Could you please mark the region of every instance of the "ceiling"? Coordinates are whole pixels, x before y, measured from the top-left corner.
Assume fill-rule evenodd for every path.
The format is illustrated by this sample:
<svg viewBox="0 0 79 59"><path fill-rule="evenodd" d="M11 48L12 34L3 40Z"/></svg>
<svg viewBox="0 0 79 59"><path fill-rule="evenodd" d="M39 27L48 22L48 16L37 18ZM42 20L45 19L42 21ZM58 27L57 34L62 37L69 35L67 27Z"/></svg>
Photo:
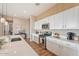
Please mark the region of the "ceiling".
<svg viewBox="0 0 79 59"><path fill-rule="evenodd" d="M55 5L55 3L41 3L38 5L37 5L34 3L7 3L7 15L9 16L16 17L25 18L26 19L30 17L28 16L37 16L41 14L43 12L47 10ZM6 4L4 2L3 7L3 15L6 15ZM2 3L0 3L0 15L2 15Z"/></svg>

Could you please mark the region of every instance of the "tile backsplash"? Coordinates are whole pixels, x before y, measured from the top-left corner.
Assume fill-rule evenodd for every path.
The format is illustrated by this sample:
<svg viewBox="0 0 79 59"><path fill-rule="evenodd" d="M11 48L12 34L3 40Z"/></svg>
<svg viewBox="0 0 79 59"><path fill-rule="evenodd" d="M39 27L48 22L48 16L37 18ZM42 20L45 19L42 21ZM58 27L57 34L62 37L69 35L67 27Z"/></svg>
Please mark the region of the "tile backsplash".
<svg viewBox="0 0 79 59"><path fill-rule="evenodd" d="M58 32L56 33L59 33L61 35L65 35L66 37L68 31L69 32L74 32L78 37L79 35L79 29L54 29L50 31L52 31L52 33Z"/></svg>

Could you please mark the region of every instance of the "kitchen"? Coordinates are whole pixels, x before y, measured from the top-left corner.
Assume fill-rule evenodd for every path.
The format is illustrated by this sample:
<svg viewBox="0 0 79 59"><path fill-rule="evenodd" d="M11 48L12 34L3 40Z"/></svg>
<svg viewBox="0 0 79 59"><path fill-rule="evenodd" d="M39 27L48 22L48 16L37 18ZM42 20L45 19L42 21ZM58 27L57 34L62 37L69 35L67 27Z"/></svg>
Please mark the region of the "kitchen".
<svg viewBox="0 0 79 59"><path fill-rule="evenodd" d="M65 4L67 5L63 4L60 4L59 7L57 6L59 8L56 8L56 5L55 8L57 9L53 10L55 9L52 9L54 12L50 12L48 11L52 11L51 10L50 8L49 10L45 11L50 13L47 14L47 13L40 14L43 16L37 17L41 19L40 20L38 19L36 20L34 30L35 32L32 33L31 38L31 39L39 44L40 44L39 39L40 41L39 37L41 37L38 35L42 34L40 35L45 36L46 34L48 35L44 38L40 38L42 39L41 42L43 45L44 43L44 48L47 49L53 53L54 53L59 56L77 56L79 54L78 49L79 51L78 47L79 49L78 44L79 40L78 42L79 38L79 31L78 27L79 29L78 25L79 27L78 21L79 17L78 19L79 11L79 5L65 10L63 11L58 11L60 8L61 10L64 9L66 6L66 9L68 5L68 7L71 5ZM55 15L51 15L51 13L53 14ZM53 13L57 12L56 13L56 14ZM44 19L43 17L44 15ZM52 35L51 33L52 31ZM50 15L52 16L49 16ZM45 17L46 16L48 17ZM47 32L49 33L46 33ZM42 42L43 41L45 42Z"/></svg>
<svg viewBox="0 0 79 59"><path fill-rule="evenodd" d="M40 47L47 51L47 50L54 54L58 56L79 56L79 26L78 28L79 24L79 19L78 21L79 17L79 4L77 3L44 3L46 4L38 3L34 4L28 3L30 4L19 5L21 4L11 4L13 5L7 4L8 6L8 10L7 9L6 4L4 4L5 9L4 9L6 13L1 13L3 14L9 13L8 14L7 16L4 15L4 19L5 18L7 17L7 21L11 23L12 24L11 27L12 27L10 32L13 34L8 33L8 34L5 34L6 36L5 35L5 39L7 35L8 37L9 38L8 41L10 38L10 42L13 38L13 41L17 41L17 43L13 42L9 44L13 45L9 47L10 50L10 48L15 46L15 48L9 52L10 51L6 52L9 54L7 55L32 55L35 56L39 55L35 51L29 44L24 41L25 39L30 41L31 43L32 41L35 42L37 44L41 45ZM0 23L1 25L0 24L0 37L3 38L4 37L1 37L2 36L4 36L4 31L5 32L3 29L4 29L3 24L5 23ZM16 38L18 38L18 37L22 39L22 42L20 41L21 42L20 44L17 40L21 40ZM16 14L14 13L15 12L14 10L15 8L19 8L17 10L16 10ZM12 12L10 11L10 13L6 11L8 11L11 10L10 9L14 12ZM18 11L18 10L19 9L23 9L20 11ZM23 49L20 48L21 44ZM25 7L27 11L25 11L24 7ZM0 52L3 51L5 50L0 50ZM21 52L19 51L23 51L24 52ZM31 10L32 8L33 10L33 11ZM22 12L21 13L21 14L18 13ZM28 53L26 53L27 51L28 51ZM17 7L20 6L22 7ZM1 17L3 16L2 14ZM12 52L13 54L10 53ZM29 5L29 9L28 7ZM35 9L36 7L36 11ZM28 49L27 47L28 45ZM24 51L25 51L26 51L25 53ZM6 55L7 54L3 54ZM27 12L28 11L30 12ZM40 11L42 12L39 12ZM12 16L14 17L11 17Z"/></svg>

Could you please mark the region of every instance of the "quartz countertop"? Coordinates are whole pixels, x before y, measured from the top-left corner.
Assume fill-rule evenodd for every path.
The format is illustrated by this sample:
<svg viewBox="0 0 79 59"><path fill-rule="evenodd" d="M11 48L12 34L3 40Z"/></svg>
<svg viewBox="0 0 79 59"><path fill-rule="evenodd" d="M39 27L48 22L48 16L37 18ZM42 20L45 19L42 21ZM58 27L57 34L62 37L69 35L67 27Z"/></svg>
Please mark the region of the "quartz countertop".
<svg viewBox="0 0 79 59"><path fill-rule="evenodd" d="M11 42L10 42L5 45L6 46L1 49L0 50L0 55L5 56L38 56L38 54L28 45L29 44L25 42L25 41L21 36L17 35L13 35L9 37L12 38L17 38L17 37L21 38L21 41Z"/></svg>
<svg viewBox="0 0 79 59"><path fill-rule="evenodd" d="M79 45L79 40L69 40L64 36L62 36L58 38L51 36L50 36L46 38L50 38L52 41L54 38L60 40L67 42L71 44L75 44Z"/></svg>
<svg viewBox="0 0 79 59"><path fill-rule="evenodd" d="M63 35L59 35L61 36L58 38L54 37L52 33L52 36L48 36L47 38L51 38L53 40L52 38L59 39L57 40L62 40L70 43L74 43L79 45L79 40L67 40L67 37ZM40 34L36 34L32 33L32 35L37 36Z"/></svg>

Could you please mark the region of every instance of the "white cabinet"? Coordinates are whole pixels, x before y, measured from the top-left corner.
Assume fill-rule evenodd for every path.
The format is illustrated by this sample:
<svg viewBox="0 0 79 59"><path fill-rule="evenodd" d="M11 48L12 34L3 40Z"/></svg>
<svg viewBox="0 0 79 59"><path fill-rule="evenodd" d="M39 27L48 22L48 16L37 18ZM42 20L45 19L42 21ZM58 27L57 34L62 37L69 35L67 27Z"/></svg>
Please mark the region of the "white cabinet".
<svg viewBox="0 0 79 59"><path fill-rule="evenodd" d="M53 53L60 56L74 56L78 55L77 52L77 47L74 43L70 43L62 40L61 39L53 38L47 38L47 49Z"/></svg>
<svg viewBox="0 0 79 59"><path fill-rule="evenodd" d="M39 36L36 34L32 34L31 36L31 40L37 43L38 43L39 39Z"/></svg>
<svg viewBox="0 0 79 59"><path fill-rule="evenodd" d="M77 48L76 44L70 42L64 41L62 41L62 48L61 55L64 56L77 56Z"/></svg>
<svg viewBox="0 0 79 59"><path fill-rule="evenodd" d="M77 43L77 56L79 56L79 45Z"/></svg>
<svg viewBox="0 0 79 59"><path fill-rule="evenodd" d="M51 16L49 18L50 22L50 26L51 28L49 29L79 29L78 25L79 27L79 6L76 7L74 7L72 8L59 13Z"/></svg>
<svg viewBox="0 0 79 59"><path fill-rule="evenodd" d="M49 22L49 21L48 17L45 18L35 22L35 29L37 30L41 30L42 28L42 24L50 23Z"/></svg>
<svg viewBox="0 0 79 59"><path fill-rule="evenodd" d="M64 56L76 56L77 55L77 51L76 48L72 48L67 46L62 46L62 48L61 55Z"/></svg>
<svg viewBox="0 0 79 59"><path fill-rule="evenodd" d="M55 15L54 26L55 26L54 29L63 29L63 15L64 14L60 13Z"/></svg>
<svg viewBox="0 0 79 59"><path fill-rule="evenodd" d="M55 25L54 26L55 17L53 16L51 16L49 17L50 29L54 29Z"/></svg>
<svg viewBox="0 0 79 59"><path fill-rule="evenodd" d="M35 28L36 30L40 30L41 28L41 22L40 21L36 21L35 24Z"/></svg>
<svg viewBox="0 0 79 59"><path fill-rule="evenodd" d="M64 14L60 13L49 17L50 27L50 29L63 29L63 25L64 27L63 22L63 15Z"/></svg>
<svg viewBox="0 0 79 59"><path fill-rule="evenodd" d="M34 28L39 29L43 29L41 28L42 24L49 23L50 25L50 29L79 29L78 25L79 27L79 6L76 7L74 7L67 10L61 12L57 14L53 15L49 17L44 18L34 23L37 23L35 25L36 27Z"/></svg>
<svg viewBox="0 0 79 59"><path fill-rule="evenodd" d="M60 51L61 51L59 47L60 47L57 43L49 40L47 40L47 49L53 53L57 54L55 55L60 55Z"/></svg>
<svg viewBox="0 0 79 59"><path fill-rule="evenodd" d="M78 29L79 21L79 15L78 17L79 13L79 7L76 7L72 8L68 10L67 10L62 13L64 18L64 23L65 29Z"/></svg>
<svg viewBox="0 0 79 59"><path fill-rule="evenodd" d="M39 39L37 36L34 36L34 42L38 43Z"/></svg>
<svg viewBox="0 0 79 59"><path fill-rule="evenodd" d="M64 29L64 22L63 17L63 13L62 12L57 14L56 14L49 17L50 23L50 29Z"/></svg>

